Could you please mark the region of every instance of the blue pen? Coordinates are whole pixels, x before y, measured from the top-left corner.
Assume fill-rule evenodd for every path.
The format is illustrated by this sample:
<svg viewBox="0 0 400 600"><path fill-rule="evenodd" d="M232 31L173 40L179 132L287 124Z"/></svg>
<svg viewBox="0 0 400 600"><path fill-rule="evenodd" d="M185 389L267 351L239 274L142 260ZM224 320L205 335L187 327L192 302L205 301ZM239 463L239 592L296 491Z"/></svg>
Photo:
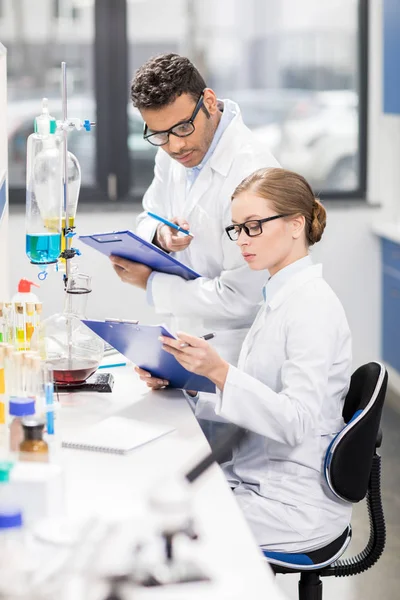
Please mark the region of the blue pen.
<svg viewBox="0 0 400 600"><path fill-rule="evenodd" d="M147 214L151 217L165 224L174 229L187 235L193 236L190 232L189 230L186 230L175 224L162 217L157 215L154 213L148 211Z"/></svg>
<svg viewBox="0 0 400 600"><path fill-rule="evenodd" d="M127 366L127 364L126 362L122 362L120 363L109 364L103 365L101 365L97 368L100 369L105 369L119 367Z"/></svg>

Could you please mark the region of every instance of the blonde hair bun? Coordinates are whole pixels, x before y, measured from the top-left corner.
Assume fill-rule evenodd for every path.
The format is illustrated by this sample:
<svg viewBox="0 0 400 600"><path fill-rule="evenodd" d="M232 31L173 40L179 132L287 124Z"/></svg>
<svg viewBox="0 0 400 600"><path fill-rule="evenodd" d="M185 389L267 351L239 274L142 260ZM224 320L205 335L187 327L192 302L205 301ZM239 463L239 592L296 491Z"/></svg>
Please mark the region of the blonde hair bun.
<svg viewBox="0 0 400 600"><path fill-rule="evenodd" d="M320 199L314 198L314 204L312 214L312 219L310 227L309 237L310 245L314 244L320 241L326 225L326 211L324 207L319 200Z"/></svg>

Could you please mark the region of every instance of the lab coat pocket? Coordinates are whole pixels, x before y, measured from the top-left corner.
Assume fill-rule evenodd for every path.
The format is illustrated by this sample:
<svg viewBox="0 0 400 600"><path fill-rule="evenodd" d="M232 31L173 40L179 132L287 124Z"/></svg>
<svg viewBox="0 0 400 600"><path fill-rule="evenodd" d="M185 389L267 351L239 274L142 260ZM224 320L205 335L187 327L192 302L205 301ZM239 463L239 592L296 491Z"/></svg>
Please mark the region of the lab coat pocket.
<svg viewBox="0 0 400 600"><path fill-rule="evenodd" d="M307 519L307 507L290 495L285 492L287 475L280 475L276 474L266 477L265 484L260 491L261 495L266 498L266 504L273 507L274 519L278 519L281 523L285 523L287 530L291 530L303 538L305 536L304 529L304 524Z"/></svg>

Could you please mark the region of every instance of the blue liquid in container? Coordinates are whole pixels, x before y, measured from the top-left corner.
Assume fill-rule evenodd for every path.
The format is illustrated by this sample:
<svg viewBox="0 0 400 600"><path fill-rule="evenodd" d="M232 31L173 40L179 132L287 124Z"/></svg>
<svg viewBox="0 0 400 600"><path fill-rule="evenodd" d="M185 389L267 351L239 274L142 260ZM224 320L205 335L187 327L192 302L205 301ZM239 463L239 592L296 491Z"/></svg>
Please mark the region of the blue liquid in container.
<svg viewBox="0 0 400 600"><path fill-rule="evenodd" d="M53 233L49 234L26 235L26 253L31 262L37 264L44 264L56 262L61 252L61 233Z"/></svg>

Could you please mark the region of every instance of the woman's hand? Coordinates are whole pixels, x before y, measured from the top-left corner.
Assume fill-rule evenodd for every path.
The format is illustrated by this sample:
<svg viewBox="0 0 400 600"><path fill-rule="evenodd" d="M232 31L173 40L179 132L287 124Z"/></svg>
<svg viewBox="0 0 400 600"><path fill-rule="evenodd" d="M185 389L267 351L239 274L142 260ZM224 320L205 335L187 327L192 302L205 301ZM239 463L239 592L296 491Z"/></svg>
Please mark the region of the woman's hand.
<svg viewBox="0 0 400 600"><path fill-rule="evenodd" d="M152 377L151 373L148 372L136 366L134 369L137 374L138 374L140 379L146 383L149 388L156 390L164 388L169 385L169 381L157 378L158 377Z"/></svg>
<svg viewBox="0 0 400 600"><path fill-rule="evenodd" d="M163 336L159 338L163 345L163 349L173 355L183 367L192 372L206 377L213 381L219 389L223 390L228 372L229 368L229 364L221 358L215 349L207 342L203 339L180 332L178 332L178 340Z"/></svg>

